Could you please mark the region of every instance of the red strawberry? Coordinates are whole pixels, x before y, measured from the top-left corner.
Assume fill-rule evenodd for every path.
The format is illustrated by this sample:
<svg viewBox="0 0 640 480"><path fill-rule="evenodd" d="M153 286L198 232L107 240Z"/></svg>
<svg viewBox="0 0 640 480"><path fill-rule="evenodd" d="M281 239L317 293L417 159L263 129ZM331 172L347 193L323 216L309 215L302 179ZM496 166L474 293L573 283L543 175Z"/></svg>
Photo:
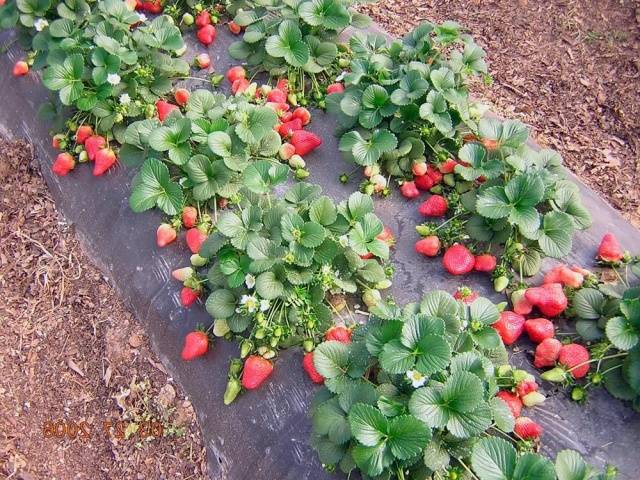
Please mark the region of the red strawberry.
<svg viewBox="0 0 640 480"><path fill-rule="evenodd" d="M514 432L520 437L525 440L536 439L540 437L543 431L542 427L535 422L531 419L527 417L518 417L515 422Z"/></svg>
<svg viewBox="0 0 640 480"><path fill-rule="evenodd" d="M426 175L418 176L414 177L414 181L417 188L423 191L427 191L433 187L434 185L432 178L428 175L424 174Z"/></svg>
<svg viewBox="0 0 640 480"><path fill-rule="evenodd" d="M241 78L233 82L231 90L234 95L239 95L245 92L250 85L250 83L247 79L243 78Z"/></svg>
<svg viewBox="0 0 640 480"><path fill-rule="evenodd" d="M93 135L93 130L91 126L87 125L82 125L77 129L75 137L76 143L80 145L84 145L87 139Z"/></svg>
<svg viewBox="0 0 640 480"><path fill-rule="evenodd" d="M499 148L499 144L497 140L485 138L481 140L482 145L488 150L490 151L494 151L498 149Z"/></svg>
<svg viewBox="0 0 640 480"><path fill-rule="evenodd" d="M267 101L269 102L282 103L286 103L287 101L287 94L283 91L277 88L273 88L267 95Z"/></svg>
<svg viewBox="0 0 640 480"><path fill-rule="evenodd" d="M505 345L512 345L520 336L524 329L525 318L523 316L510 311L504 311L500 313L499 320L491 326L498 332Z"/></svg>
<svg viewBox="0 0 640 480"><path fill-rule="evenodd" d="M177 233L175 229L171 225L166 223L162 223L158 228L156 234L157 247L164 247L169 244L173 242L177 237Z"/></svg>
<svg viewBox="0 0 640 480"><path fill-rule="evenodd" d="M180 296L181 304L184 308L188 308L194 303L195 303L199 296L200 292L201 291L186 287L181 288Z"/></svg>
<svg viewBox="0 0 640 480"><path fill-rule="evenodd" d="M516 387L516 391L517 395L521 398L530 393L538 390L538 385L534 380L530 379L528 380L524 380L518 383Z"/></svg>
<svg viewBox="0 0 640 480"><path fill-rule="evenodd" d="M325 340L329 341L332 340L347 344L351 343L351 331L343 325L336 325L327 330L325 334Z"/></svg>
<svg viewBox="0 0 640 480"><path fill-rule="evenodd" d="M339 83L334 83L329 85L327 88L327 94L340 93L344 92L344 88L343 84L338 82Z"/></svg>
<svg viewBox="0 0 640 480"><path fill-rule="evenodd" d="M187 90L183 88L178 88L180 89L177 89L174 95L175 100L178 105L182 106L186 105L188 101L190 96L190 92Z"/></svg>
<svg viewBox="0 0 640 480"><path fill-rule="evenodd" d="M162 123L170 113L176 110L179 110L178 106L170 103L163 100L158 100L156 103L156 107L158 114L158 118Z"/></svg>
<svg viewBox="0 0 640 480"><path fill-rule="evenodd" d="M210 25L211 23L211 17L209 12L205 10L201 11L196 17L195 23L198 28L202 28L206 25Z"/></svg>
<svg viewBox="0 0 640 480"><path fill-rule="evenodd" d="M288 111L290 108L289 103L266 102L265 106L272 108L279 116Z"/></svg>
<svg viewBox="0 0 640 480"><path fill-rule="evenodd" d="M620 245L616 237L611 233L606 233L603 237L599 246L598 250L597 257L604 261L609 262L618 262L623 258L624 254Z"/></svg>
<svg viewBox="0 0 640 480"><path fill-rule="evenodd" d="M281 114L279 118L281 122L286 123L284 122L288 122L294 119L293 114L293 112L285 112Z"/></svg>
<svg viewBox="0 0 640 480"><path fill-rule="evenodd" d="M197 220L198 213L196 208L191 206L184 206L182 213L182 219L183 225L187 228L191 228L195 227Z"/></svg>
<svg viewBox="0 0 640 480"><path fill-rule="evenodd" d="M12 71L12 74L17 77L24 76L29 72L29 65L24 61L19 61L15 63L15 64Z"/></svg>
<svg viewBox="0 0 640 480"><path fill-rule="evenodd" d="M215 41L217 33L215 27L209 24L202 27L197 31L196 35L201 44L208 47L210 45Z"/></svg>
<svg viewBox="0 0 640 480"><path fill-rule="evenodd" d="M408 199L413 199L419 197L420 193L416 187L416 184L412 181L405 181L400 187L400 191L403 196Z"/></svg>
<svg viewBox="0 0 640 480"><path fill-rule="evenodd" d="M469 273L473 269L475 262L475 258L471 253L464 245L456 243L445 251L443 258L443 266L448 272L454 275L461 275Z"/></svg>
<svg viewBox="0 0 640 480"><path fill-rule="evenodd" d="M565 295L561 284L557 283L551 283L536 287L528 288L525 293L525 297L527 301L538 308L542 314L548 317L555 317L564 311L567 307L568 301Z"/></svg>
<svg viewBox="0 0 640 480"><path fill-rule="evenodd" d="M295 148L295 153L303 157L318 147L322 144L322 140L318 136L313 133L302 130L297 130L299 131L294 131L291 137L290 142Z"/></svg>
<svg viewBox="0 0 640 480"><path fill-rule="evenodd" d="M85 149L87 153L89 160L94 161L98 151L102 149L106 146L106 139L101 136L95 136L95 135L87 138L84 143Z"/></svg>
<svg viewBox="0 0 640 480"><path fill-rule="evenodd" d="M143 9L148 12L154 14L160 14L163 10L162 3L161 5L161 0L150 0L152 1L147 1L143 2Z"/></svg>
<svg viewBox="0 0 640 480"><path fill-rule="evenodd" d="M439 171L434 168L432 167L434 166L429 165L427 169L426 175L429 176L433 183L433 185L437 185L441 182L443 178L443 174Z"/></svg>
<svg viewBox="0 0 640 480"><path fill-rule="evenodd" d="M207 238L207 234L198 228L190 228L186 233L186 241L189 248L191 252L195 254L199 252L202 244Z"/></svg>
<svg viewBox="0 0 640 480"><path fill-rule="evenodd" d="M586 376L589 371L590 367L589 361L590 357L588 350L583 346L578 344L568 344L561 347L558 359L558 362L569 369L569 373L576 379Z"/></svg>
<svg viewBox="0 0 640 480"><path fill-rule="evenodd" d="M514 418L516 419L520 416L522 408L522 403L519 397L513 393L505 390L500 390L496 395L496 397L500 398L509 408Z"/></svg>
<svg viewBox="0 0 640 480"><path fill-rule="evenodd" d="M66 152L59 154L54 162L52 166L52 170L55 174L59 176L63 176L67 175L70 171L74 169L75 165L75 161L72 155Z"/></svg>
<svg viewBox="0 0 640 480"><path fill-rule="evenodd" d="M415 247L416 252L429 257L433 257L438 255L441 246L439 238L435 235L431 235L424 238L416 242Z"/></svg>
<svg viewBox="0 0 640 480"><path fill-rule="evenodd" d="M444 174L446 174L453 173L456 165L458 164L455 160L451 159L449 159L439 165L438 166L439 171Z"/></svg>
<svg viewBox="0 0 640 480"><path fill-rule="evenodd" d="M201 53L196 56L195 61L197 66L202 69L207 69L211 66L211 61L210 56L206 53Z"/></svg>
<svg viewBox="0 0 640 480"><path fill-rule="evenodd" d="M298 118L293 119L293 120L283 123L278 127L278 131L279 135L283 138L287 137L293 134L294 131L302 130L303 126L302 121Z"/></svg>
<svg viewBox="0 0 640 480"><path fill-rule="evenodd" d="M525 330L531 341L537 344L542 342L544 340L553 337L555 333L554 324L546 318L537 318L526 320L525 325Z"/></svg>
<svg viewBox="0 0 640 480"><path fill-rule="evenodd" d="M555 283L561 283L573 288L579 288L584 281L584 276L565 265L558 265L546 274L543 281L544 284Z"/></svg>
<svg viewBox="0 0 640 480"><path fill-rule="evenodd" d="M101 176L107 171L116 163L117 159L116 155L112 149L108 148L103 148L96 153L95 157L95 161L93 171L93 176Z"/></svg>
<svg viewBox="0 0 640 480"><path fill-rule="evenodd" d="M258 389L262 384L273 372L273 365L269 360L257 355L250 355L245 361L242 377L242 386L248 390Z"/></svg>
<svg viewBox="0 0 640 480"><path fill-rule="evenodd" d="M246 77L246 70L241 66L234 66L229 69L226 73L226 77L228 81L232 84L237 80L241 79Z"/></svg>
<svg viewBox="0 0 640 480"><path fill-rule="evenodd" d="M307 374L313 383L320 384L324 383L324 377L318 373L315 367L313 360L314 357L313 352L309 352L304 355L302 364L304 370Z"/></svg>
<svg viewBox="0 0 640 480"><path fill-rule="evenodd" d="M447 200L443 196L439 195L431 195L428 199L423 202L419 207L419 213L424 216L431 217L441 217L445 215L447 211L448 207Z"/></svg>
<svg viewBox="0 0 640 480"><path fill-rule="evenodd" d="M376 238L386 243L390 248L394 246L395 244L395 238L393 232L388 226L384 226L382 231Z"/></svg>
<svg viewBox="0 0 640 480"><path fill-rule="evenodd" d="M412 171L413 175L417 177L426 175L427 169L427 164L424 162L414 162L412 166Z"/></svg>
<svg viewBox="0 0 640 480"><path fill-rule="evenodd" d="M52 137L52 148L57 149L55 150L60 150L60 143L61 137L58 135L56 135Z"/></svg>
<svg viewBox="0 0 640 480"><path fill-rule="evenodd" d="M470 304L474 302L479 296L478 292L474 291L468 287L463 286L458 288L454 294L453 297L458 300L466 304Z"/></svg>
<svg viewBox="0 0 640 480"><path fill-rule="evenodd" d="M536 347L534 359L534 366L538 368L554 366L556 361L558 358L562 345L560 341L554 338L548 338L544 340Z"/></svg>
<svg viewBox="0 0 640 480"><path fill-rule="evenodd" d="M228 27L231 33L235 35L239 35L241 33L242 29L242 27L236 23L232 21L231 21L228 23Z"/></svg>
<svg viewBox="0 0 640 480"><path fill-rule="evenodd" d="M371 259L374 257L373 253L369 252L365 253L367 254L363 254L359 255L360 258L364 260Z"/></svg>
<svg viewBox="0 0 640 480"><path fill-rule="evenodd" d="M496 257L488 253L486 254L479 255L475 257L474 270L482 272L491 272L495 269L497 262Z"/></svg>
<svg viewBox="0 0 640 480"><path fill-rule="evenodd" d="M525 293L525 289L515 290L511 295L511 299L513 307L513 311L521 315L527 315L532 312L533 306L526 300Z"/></svg>
<svg viewBox="0 0 640 480"><path fill-rule="evenodd" d="M309 111L309 110L304 107L298 107L292 112L292 116L294 119L297 118L301 120L302 124L303 125L307 125L310 123L311 119L311 115Z"/></svg>
<svg viewBox="0 0 640 480"><path fill-rule="evenodd" d="M287 95L289 94L289 84L288 79L284 78L280 79L279 79L277 83L275 88L283 92Z"/></svg>
<svg viewBox="0 0 640 480"><path fill-rule="evenodd" d="M186 361L189 361L206 354L209 347L209 339L206 333L199 331L193 331L186 335L183 348L181 355L182 359Z"/></svg>

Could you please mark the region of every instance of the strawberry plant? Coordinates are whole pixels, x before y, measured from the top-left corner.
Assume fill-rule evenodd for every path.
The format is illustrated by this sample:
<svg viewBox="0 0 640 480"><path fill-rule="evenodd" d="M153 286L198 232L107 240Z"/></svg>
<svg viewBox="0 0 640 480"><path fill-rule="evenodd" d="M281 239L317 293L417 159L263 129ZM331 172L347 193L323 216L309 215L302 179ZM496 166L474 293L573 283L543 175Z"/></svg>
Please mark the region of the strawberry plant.
<svg viewBox="0 0 640 480"><path fill-rule="evenodd" d="M336 115L340 127L348 131L341 136L340 149L348 160L365 167L380 166L387 174L400 179L409 179L412 175L412 168L415 163L424 163L428 157L436 163L446 160L459 144L457 129L476 125L472 113L475 105L470 100L465 83L469 77L479 74L486 74L485 53L467 36L462 35L459 25L450 22L440 25L424 22L404 37L389 44L384 36L377 34L357 34L351 37L350 46L353 53L349 73L344 76L346 88L343 92L332 94L327 99L328 110Z"/></svg>
<svg viewBox="0 0 640 480"><path fill-rule="evenodd" d="M313 0L284 2L233 0L227 6L228 11L235 15L234 23L244 28L242 39L233 43L229 48L229 52L233 58L244 61L258 71L265 71L272 77L287 77L292 95L299 94L301 103L306 105L307 97L310 88L313 100L320 101L324 98L324 92L321 86L331 81L348 62L345 55L338 47L338 37L343 30L348 27L364 28L369 25L370 19L351 8L352 2L348 0Z"/></svg>
<svg viewBox="0 0 640 480"><path fill-rule="evenodd" d="M543 457L532 453L518 454L512 443L497 437L512 432L516 423L508 404L497 396L499 377L497 367L506 357L504 346L489 326L497 321L500 310L487 299L479 298L467 306L444 292L429 292L419 304L409 304L402 310L393 305L383 304L373 308L374 317L353 331L351 344L327 340L313 351L314 372L324 377L324 387L318 392L310 411L313 426L311 443L327 469L339 469L348 474L358 469L364 478L408 479L413 478L464 478L465 473L481 479L500 478L515 479L514 470L525 471L534 468L537 473L536 479L556 479L553 464ZM587 467L577 454L565 452L558 459L558 478L569 478L574 469L586 472ZM494 460L503 455L509 462ZM564 456L571 456L571 462L564 461Z"/></svg>
<svg viewBox="0 0 640 480"><path fill-rule="evenodd" d="M272 196L267 185L273 168L267 161L261 161L245 169L245 186L240 192L236 210L222 212L214 226L215 230L200 248L199 255L209 260L210 266L205 275L190 275L184 282L185 286L208 289L206 309L215 320L214 333L240 341L241 357L256 354L268 359L275 357L279 348L299 344L311 351L320 334L333 324L333 314L348 322L353 322L343 296L360 292L387 288L390 284L387 271L380 262L388 258L389 248L386 242L377 238L383 231L382 222L373 214L373 203L370 197L355 192L347 201L336 205L329 197L321 196L321 189L315 185L299 183L289 189L281 200ZM234 385L238 376L230 375Z"/></svg>

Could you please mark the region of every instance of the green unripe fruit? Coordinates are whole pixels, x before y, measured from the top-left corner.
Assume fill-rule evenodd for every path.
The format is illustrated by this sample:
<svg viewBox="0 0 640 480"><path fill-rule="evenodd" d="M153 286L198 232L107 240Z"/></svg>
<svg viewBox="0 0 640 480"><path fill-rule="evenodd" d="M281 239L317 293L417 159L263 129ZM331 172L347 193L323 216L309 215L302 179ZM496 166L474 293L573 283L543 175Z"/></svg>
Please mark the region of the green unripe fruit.
<svg viewBox="0 0 640 480"><path fill-rule="evenodd" d="M114 123L121 123L124 119L124 115L123 117L122 113L116 113L114 117Z"/></svg>
<svg viewBox="0 0 640 480"><path fill-rule="evenodd" d="M208 261L208 259L199 255L200 254L195 254L191 255L190 260L191 264L196 267L200 267L206 265Z"/></svg>
<svg viewBox="0 0 640 480"><path fill-rule="evenodd" d="M281 327L279 326L274 329L273 333L275 337L281 337L283 333L283 331Z"/></svg>
<svg viewBox="0 0 640 480"><path fill-rule="evenodd" d="M434 194L441 194L442 192L442 187L441 185L437 185L433 187L429 190L429 191Z"/></svg>
<svg viewBox="0 0 640 480"><path fill-rule="evenodd" d="M75 153L78 154L80 154L83 150L84 152L84 147L81 145L77 145L74 150ZM61 145L62 147L62 144Z"/></svg>
<svg viewBox="0 0 640 480"><path fill-rule="evenodd" d="M224 75L220 74L214 74L216 75L212 75L210 81L212 85L213 86L217 86L221 83L224 78Z"/></svg>
<svg viewBox="0 0 640 480"><path fill-rule="evenodd" d="M318 102L318 107L322 109L325 109L326 107L326 103L324 99Z"/></svg>
<svg viewBox="0 0 640 480"><path fill-rule="evenodd" d="M571 397L573 401L580 402L586 400L587 393L585 389L583 387L577 386L572 389L571 393Z"/></svg>
<svg viewBox="0 0 640 480"><path fill-rule="evenodd" d="M242 388L239 380L234 378L233 378L228 381L226 389L223 397L225 406L231 404L236 398L240 392Z"/></svg>
<svg viewBox="0 0 640 480"><path fill-rule="evenodd" d="M304 169L306 165L306 163L302 157L300 155L294 154L289 158L288 162L291 167L295 169Z"/></svg>
<svg viewBox="0 0 640 480"><path fill-rule="evenodd" d="M89 162L88 154L85 150L82 150L79 154L78 158L80 163L86 163L88 160Z"/></svg>
<svg viewBox="0 0 640 480"><path fill-rule="evenodd" d="M385 279L378 282L374 285L376 289L384 290L390 287L392 284L391 280L387 279Z"/></svg>
<svg viewBox="0 0 640 480"><path fill-rule="evenodd" d="M311 352L314 348L314 341L311 339L305 339L303 342L303 347L306 353L307 352Z"/></svg>
<svg viewBox="0 0 640 480"><path fill-rule="evenodd" d="M376 305L383 300L379 291L375 289L370 289L365 291L361 298L367 307L372 307Z"/></svg>
<svg viewBox="0 0 640 480"><path fill-rule="evenodd" d="M512 369L511 365L505 364L504 365L500 365L497 370L498 376L501 377L506 377L510 375L512 371Z"/></svg>
<svg viewBox="0 0 640 480"><path fill-rule="evenodd" d="M192 25L193 24L195 19L191 13L185 13L182 17L182 23L188 26Z"/></svg>
<svg viewBox="0 0 640 480"><path fill-rule="evenodd" d="M452 174L446 174L443 176L443 180L445 184L452 187L455 186L455 176Z"/></svg>
<svg viewBox="0 0 640 480"><path fill-rule="evenodd" d="M364 193L367 195L373 195L373 194L375 191L375 186L372 184L369 183L365 185L363 193Z"/></svg>
<svg viewBox="0 0 640 480"><path fill-rule="evenodd" d="M265 335L266 337L266 332L264 328L261 327L257 329L255 333L255 338L260 339L264 339Z"/></svg>
<svg viewBox="0 0 640 480"><path fill-rule="evenodd" d="M275 348L278 344L279 340L277 337L272 337L269 342L270 346ZM265 358L267 358L266 356Z"/></svg>
<svg viewBox="0 0 640 480"><path fill-rule="evenodd" d="M230 329L225 319L218 319L214 321L213 334L217 337L224 337L230 330Z"/></svg>
<svg viewBox="0 0 640 480"><path fill-rule="evenodd" d="M341 58L338 60L338 64L341 68L345 68L349 67L350 63L350 60L345 58Z"/></svg>
<svg viewBox="0 0 640 480"><path fill-rule="evenodd" d="M321 100L323 98L323 94L322 93L318 91L314 91L313 94L313 98L317 101Z"/></svg>
<svg viewBox="0 0 640 480"><path fill-rule="evenodd" d="M566 378L566 374L563 368L556 367L552 369L545 372L541 374L541 379L548 381L558 383L564 382Z"/></svg>
<svg viewBox="0 0 640 480"><path fill-rule="evenodd" d="M309 177L310 173L309 171L303 168L298 168L297 170L296 168L295 175L296 179L301 180L305 179L305 178Z"/></svg>
<svg viewBox="0 0 640 480"><path fill-rule="evenodd" d="M234 359L230 362L229 371L229 375L233 377L238 375L242 372L243 366L243 362L239 359Z"/></svg>
<svg viewBox="0 0 640 480"><path fill-rule="evenodd" d="M148 119L152 118L155 115L156 111L154 106L152 105L147 105L145 108L145 117Z"/></svg>
<svg viewBox="0 0 640 480"><path fill-rule="evenodd" d="M244 340L241 345L240 350L240 354L241 358L245 358L250 352L252 350L253 346L252 342L247 340Z"/></svg>
<svg viewBox="0 0 640 480"><path fill-rule="evenodd" d="M347 174L344 173L340 175L339 179L340 183L345 184L349 181L349 178Z"/></svg>
<svg viewBox="0 0 640 480"><path fill-rule="evenodd" d="M503 275L496 278L493 283L494 284L494 288L496 292L501 292L505 290L508 287L509 283L509 278Z"/></svg>
<svg viewBox="0 0 640 480"><path fill-rule="evenodd" d="M288 103L289 103L294 106L297 106L298 104L297 95L293 93L290 93L287 97Z"/></svg>

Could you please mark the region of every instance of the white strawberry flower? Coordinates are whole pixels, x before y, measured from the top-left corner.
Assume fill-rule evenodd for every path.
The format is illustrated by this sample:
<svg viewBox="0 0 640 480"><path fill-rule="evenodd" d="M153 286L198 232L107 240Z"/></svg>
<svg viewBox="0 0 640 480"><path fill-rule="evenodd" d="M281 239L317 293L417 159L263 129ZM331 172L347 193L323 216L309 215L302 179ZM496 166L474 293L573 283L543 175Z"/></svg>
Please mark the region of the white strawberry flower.
<svg viewBox="0 0 640 480"><path fill-rule="evenodd" d="M243 295L240 300L240 304L249 313L255 313L258 309L259 303L256 297L252 295L251 296L247 295Z"/></svg>
<svg viewBox="0 0 640 480"><path fill-rule="evenodd" d="M34 21L34 28L39 32L43 31L49 24L47 20L42 18L39 18Z"/></svg>
<svg viewBox="0 0 640 480"><path fill-rule="evenodd" d="M347 71L343 71L336 77L335 82L340 82L344 79L348 72Z"/></svg>
<svg viewBox="0 0 640 480"><path fill-rule="evenodd" d="M107 82L112 85L115 86L116 86L121 83L121 79L120 75L116 74L108 74L107 77Z"/></svg>
<svg viewBox="0 0 640 480"><path fill-rule="evenodd" d="M348 247L349 243L349 239L347 235L343 235L339 237L339 242L341 246L345 248Z"/></svg>
<svg viewBox="0 0 640 480"><path fill-rule="evenodd" d="M252 289L254 288L256 281L256 280L255 276L249 273L245 277L245 284L247 288Z"/></svg>
<svg viewBox="0 0 640 480"><path fill-rule="evenodd" d="M426 384L427 378L418 371L416 370L410 370L406 372L406 374L407 378L412 382L412 386L415 388L419 388Z"/></svg>
<svg viewBox="0 0 640 480"><path fill-rule="evenodd" d="M147 19L146 15L142 13L138 13L138 21L142 23L144 23Z"/></svg>
<svg viewBox="0 0 640 480"><path fill-rule="evenodd" d="M269 300L263 299L261 300L260 301L260 307L259 307L262 312L266 311L270 308L270 304Z"/></svg>
<svg viewBox="0 0 640 480"><path fill-rule="evenodd" d="M124 93L120 95L119 100L122 105L129 105L131 102L131 98L129 94L125 93Z"/></svg>

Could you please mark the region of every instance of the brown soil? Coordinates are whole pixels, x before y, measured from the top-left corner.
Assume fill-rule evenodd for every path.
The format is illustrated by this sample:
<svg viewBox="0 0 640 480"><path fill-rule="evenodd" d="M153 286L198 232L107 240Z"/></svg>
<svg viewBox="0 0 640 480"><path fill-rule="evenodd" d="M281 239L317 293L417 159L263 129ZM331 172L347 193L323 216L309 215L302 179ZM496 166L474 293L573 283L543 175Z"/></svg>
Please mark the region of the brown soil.
<svg viewBox="0 0 640 480"><path fill-rule="evenodd" d="M476 86L475 92L494 104L498 114L522 120L533 127L533 135L540 144L556 149L562 154L568 167L624 214L636 226L640 227L640 5L637 0L513 0L394 0L360 7L393 34L402 35L423 20L438 22L453 20L465 26L487 53L494 85L487 88Z"/></svg>
<svg viewBox="0 0 640 480"><path fill-rule="evenodd" d="M83 253L73 232L58 215L43 180L34 168L29 146L23 143L11 143L0 140L0 328L0 478L35 479L207 479L205 452L191 404L173 383L153 353L141 328L100 273ZM142 430L150 419L163 426L162 438L145 437ZM51 429L57 421L57 434L65 438L57 438ZM76 434L74 426L82 424L83 432Z"/></svg>

